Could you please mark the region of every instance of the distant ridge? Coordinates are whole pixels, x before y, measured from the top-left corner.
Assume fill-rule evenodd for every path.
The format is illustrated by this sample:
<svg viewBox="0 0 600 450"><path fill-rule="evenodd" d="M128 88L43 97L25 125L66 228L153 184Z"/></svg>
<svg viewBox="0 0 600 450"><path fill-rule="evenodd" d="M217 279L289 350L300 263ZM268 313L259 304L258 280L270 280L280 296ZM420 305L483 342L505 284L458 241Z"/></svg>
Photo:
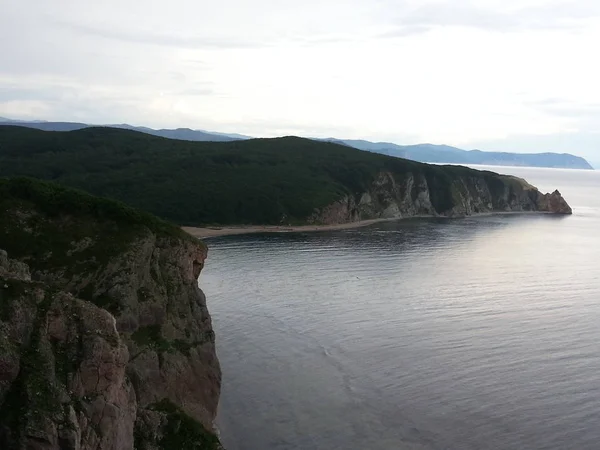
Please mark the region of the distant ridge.
<svg viewBox="0 0 600 450"><path fill-rule="evenodd" d="M247 137L240 138L222 133L211 133L200 130L193 130L188 128L166 129L161 129L157 130L146 127L138 127L127 124L109 124L100 126L106 127L133 130L165 138L190 141L211 141L216 142L231 141L243 139L247 139ZM8 119L0 118L0 126L7 125L14 126L14 125L46 131L72 131L99 126L82 123L72 122L17 121Z"/></svg>
<svg viewBox="0 0 600 450"><path fill-rule="evenodd" d="M338 144L297 137L288 137L222 142L193 142L167 139L130 130L105 127L89 128L68 132L48 132L20 126L0 127L0 178L23 176L42 179L85 190L93 194L116 199L181 225L294 225L347 223L371 219L408 217L418 215L454 217L494 211L541 211L568 214L572 212L559 193L543 194L522 179L459 166L426 164L365 151Z"/></svg>
<svg viewBox="0 0 600 450"><path fill-rule="evenodd" d="M500 166L521 166L555 168L563 168L593 170L594 168L584 158L564 153L525 153L489 152L478 150L465 150L445 145L421 144L403 146L386 142L373 142L362 140L349 140L327 139L332 142L342 143L363 150L428 163L472 164Z"/></svg>
<svg viewBox="0 0 600 450"><path fill-rule="evenodd" d="M356 140L329 138L313 139L324 142L329 142L351 147L366 151L399 157L425 163L468 164L499 166L520 166L593 170L592 165L586 159L571 154L546 152L542 153L526 153L492 152L477 150L467 150L445 145L424 144L410 145L400 145L388 142L373 142L365 140ZM241 134L216 132L186 128L168 129L156 129L126 124L109 124L100 126L131 130L166 138L187 141L198 141L225 142L250 139L252 138ZM68 122L23 121L0 118L0 125L14 125L48 131L70 131L99 126L84 123Z"/></svg>

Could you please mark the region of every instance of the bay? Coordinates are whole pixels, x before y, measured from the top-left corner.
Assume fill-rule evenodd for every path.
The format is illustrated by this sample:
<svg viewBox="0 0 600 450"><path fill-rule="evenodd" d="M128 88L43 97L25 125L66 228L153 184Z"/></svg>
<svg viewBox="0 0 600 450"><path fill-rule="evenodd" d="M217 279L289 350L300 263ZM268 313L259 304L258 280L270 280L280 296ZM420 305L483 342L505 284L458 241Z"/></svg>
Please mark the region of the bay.
<svg viewBox="0 0 600 450"><path fill-rule="evenodd" d="M600 439L600 234L600 173L593 171L494 167L485 169L522 176L545 192L558 188L574 209L574 216L524 215L499 215L452 219L402 220L359 229L327 232L230 236L208 240L209 258L200 279L214 321L218 353L223 369L223 390L217 422L227 450L308 449L598 449Z"/></svg>

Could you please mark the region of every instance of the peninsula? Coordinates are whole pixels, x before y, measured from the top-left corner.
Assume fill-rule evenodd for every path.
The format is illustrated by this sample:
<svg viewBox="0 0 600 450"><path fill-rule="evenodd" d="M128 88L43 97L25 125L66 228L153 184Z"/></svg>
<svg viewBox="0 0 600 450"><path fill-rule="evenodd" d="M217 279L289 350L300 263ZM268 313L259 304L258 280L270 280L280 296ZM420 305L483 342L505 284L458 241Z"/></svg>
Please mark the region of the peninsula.
<svg viewBox="0 0 600 450"><path fill-rule="evenodd" d="M89 128L68 132L48 132L20 127L0 127L0 176L25 176L44 179L84 190L96 195L113 198L180 225L197 227L265 225L285 227L303 225L338 225L370 220L425 216L456 217L489 212L547 212L569 214L571 209L558 192L543 194L522 179L458 166L443 166L420 163L400 158L363 151L338 144L294 137L223 142L193 142L168 139L128 130L108 128Z"/></svg>

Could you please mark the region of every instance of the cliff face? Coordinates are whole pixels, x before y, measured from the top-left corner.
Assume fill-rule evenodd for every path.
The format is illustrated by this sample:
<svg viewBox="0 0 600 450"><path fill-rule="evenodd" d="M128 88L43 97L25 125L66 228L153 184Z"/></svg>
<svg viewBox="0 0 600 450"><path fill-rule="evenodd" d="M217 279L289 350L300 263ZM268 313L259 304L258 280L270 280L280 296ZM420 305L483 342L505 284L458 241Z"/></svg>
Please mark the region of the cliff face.
<svg viewBox="0 0 600 450"><path fill-rule="evenodd" d="M385 171L379 173L368 190L352 195L348 195L324 208L316 210L308 221L312 223L335 224L375 218L396 218L416 216L438 216L455 217L492 212L545 212L559 214L571 214L572 210L557 190L551 194L543 194L524 180L516 177L499 175L487 172L474 172L468 176L461 176L451 180L419 173L407 173L397 174Z"/></svg>
<svg viewBox="0 0 600 450"><path fill-rule="evenodd" d="M214 336L204 295L196 283L206 257L206 247L161 223L146 223L125 207L97 206L92 197L81 194L84 206L77 200L75 208L67 190L66 209L48 213L47 202L56 197L27 186L18 186L0 198L0 247L9 251L0 251L0 449L86 450L221 448L212 428L219 397L221 373L215 351Z"/></svg>
<svg viewBox="0 0 600 450"><path fill-rule="evenodd" d="M28 176L52 180L97 194L121 200L179 224L192 226L305 224L313 222L347 222L355 217L374 218L384 215L412 215L414 210L446 215L493 210L539 209L538 201L512 178L459 166L430 165L356 149L348 146L293 137L227 142L190 142L162 139L125 130L102 128L91 128L67 133L45 132L19 127L0 127L0 176Z"/></svg>

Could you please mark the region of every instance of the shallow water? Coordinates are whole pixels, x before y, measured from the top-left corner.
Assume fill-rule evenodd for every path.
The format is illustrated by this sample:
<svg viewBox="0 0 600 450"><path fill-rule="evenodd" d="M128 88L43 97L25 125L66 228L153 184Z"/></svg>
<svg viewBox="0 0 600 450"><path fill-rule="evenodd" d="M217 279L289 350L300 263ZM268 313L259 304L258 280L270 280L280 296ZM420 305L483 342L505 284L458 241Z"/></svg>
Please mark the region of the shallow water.
<svg viewBox="0 0 600 450"><path fill-rule="evenodd" d="M449 220L407 220L358 229L330 232L235 236L211 239L208 263L200 278L213 318L224 376L218 424L227 450L308 449L600 449L600 183L600 172L496 167L496 171L522 176L544 191L559 189L574 209L574 216L506 215Z"/></svg>

